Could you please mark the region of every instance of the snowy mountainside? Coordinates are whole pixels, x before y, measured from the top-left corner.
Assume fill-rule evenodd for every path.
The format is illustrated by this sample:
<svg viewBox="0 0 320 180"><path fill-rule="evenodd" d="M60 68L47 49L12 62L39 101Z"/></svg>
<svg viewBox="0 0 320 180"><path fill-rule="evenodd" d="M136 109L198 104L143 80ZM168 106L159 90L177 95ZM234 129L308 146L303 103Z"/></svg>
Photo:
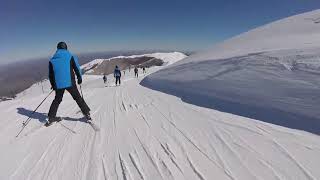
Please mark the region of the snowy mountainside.
<svg viewBox="0 0 320 180"><path fill-rule="evenodd" d="M173 52L171 53L157 53L147 54L139 55L125 56L121 56L115 57L112 59L121 58L133 58L146 56L147 57L151 57L163 60L166 64L164 65L169 65L181 60L187 57L186 55L180 52Z"/></svg>
<svg viewBox="0 0 320 180"><path fill-rule="evenodd" d="M86 64L81 66L81 68L85 70L85 71L90 70L102 64L103 62L118 59L131 59L143 57L150 57L162 60L163 62L164 60L165 65L169 65L181 60L187 57L185 54L178 52L173 52L169 53L155 53L138 55L124 56L118 56L107 59L96 59Z"/></svg>
<svg viewBox="0 0 320 180"><path fill-rule="evenodd" d="M235 114L294 129L302 130L320 135L320 114L318 110L320 91L320 24L311 20L320 17L320 10L290 17L258 28L225 41L210 50L190 56L184 60L151 75L143 80L142 85L171 94L176 95L186 102L197 105Z"/></svg>
<svg viewBox="0 0 320 180"><path fill-rule="evenodd" d="M319 21L320 17L320 10L317 10L293 16L283 19L277 21L257 28L247 32L234 37L216 45L212 48L192 55L185 60L187 62L208 60L229 58L248 54L252 53L272 51L274 50L297 49L303 49L316 48L320 46L320 25Z"/></svg>

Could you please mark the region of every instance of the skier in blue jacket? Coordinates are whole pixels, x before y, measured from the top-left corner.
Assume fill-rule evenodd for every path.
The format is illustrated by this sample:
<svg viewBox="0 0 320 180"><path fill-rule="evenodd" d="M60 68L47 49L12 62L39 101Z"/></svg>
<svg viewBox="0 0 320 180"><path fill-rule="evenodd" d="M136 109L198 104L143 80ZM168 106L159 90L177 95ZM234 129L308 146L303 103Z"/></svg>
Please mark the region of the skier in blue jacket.
<svg viewBox="0 0 320 180"><path fill-rule="evenodd" d="M116 79L116 86L117 86L119 82L119 86L121 83L121 79L120 81L121 77L121 71L118 66L116 66L114 72L114 76Z"/></svg>
<svg viewBox="0 0 320 180"><path fill-rule="evenodd" d="M64 42L59 42L57 46L57 50L49 62L49 78L52 88L56 92L55 98L52 103L48 115L48 121L45 126L50 126L53 122L61 120L60 118L56 117L57 111L60 104L62 100L65 90L69 92L73 98L77 103L85 117L88 121L91 120L90 113L90 109L84 100L81 96L77 88L75 79L75 75L77 76L77 80L78 84L82 84L82 74L79 63L77 57L72 55L67 49L67 44Z"/></svg>

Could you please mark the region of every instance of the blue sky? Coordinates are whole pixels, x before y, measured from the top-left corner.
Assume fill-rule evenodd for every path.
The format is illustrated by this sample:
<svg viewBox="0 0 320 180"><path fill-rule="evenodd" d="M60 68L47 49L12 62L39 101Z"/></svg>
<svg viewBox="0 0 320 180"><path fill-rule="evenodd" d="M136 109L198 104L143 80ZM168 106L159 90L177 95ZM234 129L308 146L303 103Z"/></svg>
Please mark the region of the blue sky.
<svg viewBox="0 0 320 180"><path fill-rule="evenodd" d="M191 0L74 0L57 0L53 1L37 0L22 1L18 0L0 0L0 64L39 57L47 57L53 55L57 41L66 41L73 52L77 53L96 52L118 50L143 50L148 49L179 50L190 50L195 51L207 48L223 40L256 27L278 19L320 8L320 0Z"/></svg>

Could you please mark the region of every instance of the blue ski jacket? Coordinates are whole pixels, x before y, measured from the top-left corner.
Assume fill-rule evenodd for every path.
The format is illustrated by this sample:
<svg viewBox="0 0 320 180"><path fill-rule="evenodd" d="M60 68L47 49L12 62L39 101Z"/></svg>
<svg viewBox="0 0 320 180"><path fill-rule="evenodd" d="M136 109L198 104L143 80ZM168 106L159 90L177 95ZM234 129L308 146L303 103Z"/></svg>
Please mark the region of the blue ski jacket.
<svg viewBox="0 0 320 180"><path fill-rule="evenodd" d="M54 90L61 89L70 88L68 87L76 86L75 78L75 74L76 74L78 81L82 82L82 75L79 63L77 57L72 55L68 50L62 49L58 49L49 62L49 78L51 85Z"/></svg>
<svg viewBox="0 0 320 180"><path fill-rule="evenodd" d="M115 68L114 73L114 77L121 77L121 72L119 68Z"/></svg>

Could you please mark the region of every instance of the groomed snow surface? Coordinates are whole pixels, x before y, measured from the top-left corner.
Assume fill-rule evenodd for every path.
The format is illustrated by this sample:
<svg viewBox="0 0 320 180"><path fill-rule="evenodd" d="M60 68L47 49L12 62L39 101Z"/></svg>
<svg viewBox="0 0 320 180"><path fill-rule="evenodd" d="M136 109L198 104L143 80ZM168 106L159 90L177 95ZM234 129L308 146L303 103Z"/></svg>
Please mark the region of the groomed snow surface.
<svg viewBox="0 0 320 180"><path fill-rule="evenodd" d="M50 104L53 99L53 95L40 107L20 137L15 138L16 133L20 130L22 123L47 94L36 95L31 92L42 91L40 86L35 86L15 100L0 103L0 113L2 118L0 122L0 160L0 179L19 180L23 179L36 180L44 180L118 179L122 180L135 179L154 180L158 179L203 180L217 179L221 180L236 179L248 180L253 179L265 179L269 180L278 179L320 179L319 165L320 159L320 140L318 136L307 132L290 129L230 114L185 103L176 97L148 89L139 85L141 78L137 79L133 78L133 71L127 72L121 86L115 87L113 77L108 77L109 82L107 88L103 83L101 76L85 76L83 88L84 96L92 110L92 116L96 125L101 129L97 132L89 125L83 122L82 116L76 104L67 92L57 114L65 119L47 128L43 127ZM151 68L148 73L159 69Z"/></svg>

